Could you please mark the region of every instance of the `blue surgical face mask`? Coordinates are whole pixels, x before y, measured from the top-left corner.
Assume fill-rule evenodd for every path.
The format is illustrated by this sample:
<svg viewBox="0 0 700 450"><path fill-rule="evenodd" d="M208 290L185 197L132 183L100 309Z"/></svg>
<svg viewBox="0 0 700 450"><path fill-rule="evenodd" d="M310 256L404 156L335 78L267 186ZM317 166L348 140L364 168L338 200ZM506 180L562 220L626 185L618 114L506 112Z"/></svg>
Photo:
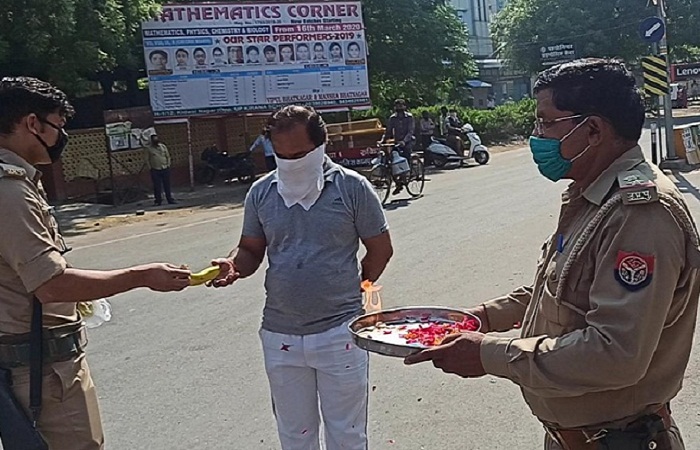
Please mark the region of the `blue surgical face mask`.
<svg viewBox="0 0 700 450"><path fill-rule="evenodd" d="M554 182L561 180L571 169L573 162L585 154L591 146L589 145L583 151L570 160L563 157L561 153L561 144L585 123L589 119L587 118L575 127L560 140L556 139L533 136L530 137L529 143L533 158L541 174L550 180Z"/></svg>

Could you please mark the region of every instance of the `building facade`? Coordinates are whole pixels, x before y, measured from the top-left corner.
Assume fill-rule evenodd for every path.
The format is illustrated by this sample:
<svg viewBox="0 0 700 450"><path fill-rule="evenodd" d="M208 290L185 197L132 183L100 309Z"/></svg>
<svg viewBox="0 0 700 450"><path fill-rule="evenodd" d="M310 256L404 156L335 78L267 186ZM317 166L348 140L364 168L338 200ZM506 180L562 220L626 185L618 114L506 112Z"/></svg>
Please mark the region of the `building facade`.
<svg viewBox="0 0 700 450"><path fill-rule="evenodd" d="M530 75L510 70L499 57L499 53L491 37L491 26L497 14L505 7L507 0L449 0L458 16L469 32L469 47L476 60L479 71L479 80L491 85L490 88L478 88L489 90L488 95L494 95L497 104L501 104L508 99L519 100L531 94L531 80ZM475 98L483 98L482 93L475 93ZM477 101L475 107L485 107Z"/></svg>

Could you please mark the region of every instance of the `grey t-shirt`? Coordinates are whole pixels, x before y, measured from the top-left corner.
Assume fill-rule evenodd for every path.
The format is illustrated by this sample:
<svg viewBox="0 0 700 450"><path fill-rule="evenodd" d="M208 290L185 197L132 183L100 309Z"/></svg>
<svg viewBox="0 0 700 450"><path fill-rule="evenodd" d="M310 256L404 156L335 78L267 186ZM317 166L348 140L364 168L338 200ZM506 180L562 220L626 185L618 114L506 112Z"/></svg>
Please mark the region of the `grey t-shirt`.
<svg viewBox="0 0 700 450"><path fill-rule="evenodd" d="M277 190L277 170L254 183L246 197L242 235L250 237L264 237L267 242L268 266L265 283L267 297L263 313L262 328L272 332L296 335L305 335L323 332L339 325L354 316L362 313L361 290L361 270L357 257L360 239L375 237L389 229L380 201L366 178L359 174L333 163L326 157L324 168L325 186L317 202L307 211L297 204L288 209Z"/></svg>

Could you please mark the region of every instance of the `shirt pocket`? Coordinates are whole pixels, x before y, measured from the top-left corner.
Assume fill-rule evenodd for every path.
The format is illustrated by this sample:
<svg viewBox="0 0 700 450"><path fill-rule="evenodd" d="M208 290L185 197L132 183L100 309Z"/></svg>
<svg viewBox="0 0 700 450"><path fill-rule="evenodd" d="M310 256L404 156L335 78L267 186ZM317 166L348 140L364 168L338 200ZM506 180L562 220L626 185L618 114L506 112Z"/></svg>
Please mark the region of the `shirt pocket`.
<svg viewBox="0 0 700 450"><path fill-rule="evenodd" d="M546 267L544 275L540 306L540 312L548 321L556 324L562 327L565 332L581 328L585 326L585 309L581 308L577 305L576 297L575 293L577 284L574 279L575 273L570 270L566 280L566 286L562 289L561 298L557 298L557 291L561 282L561 277L564 265L566 261L561 255L557 255L558 257L551 260ZM576 265L571 267L574 269Z"/></svg>

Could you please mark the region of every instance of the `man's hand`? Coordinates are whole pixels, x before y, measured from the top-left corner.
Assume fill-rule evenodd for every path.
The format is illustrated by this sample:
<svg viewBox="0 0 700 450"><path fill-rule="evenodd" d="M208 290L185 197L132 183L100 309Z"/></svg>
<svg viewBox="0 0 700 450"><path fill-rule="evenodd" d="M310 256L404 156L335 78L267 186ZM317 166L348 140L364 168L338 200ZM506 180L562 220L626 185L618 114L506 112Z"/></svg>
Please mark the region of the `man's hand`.
<svg viewBox="0 0 700 450"><path fill-rule="evenodd" d="M144 273L144 282L145 286L154 291L163 292L179 291L189 286L191 271L172 264L162 263L155 263L142 266Z"/></svg>
<svg viewBox="0 0 700 450"><path fill-rule="evenodd" d="M414 355L409 356L404 360L405 364L410 365L427 361L432 361L434 366L446 373L453 373L465 378L474 377L480 377L486 374L480 358L480 348L484 335L476 332L466 332L464 333L447 336L444 340L442 345L422 351Z"/></svg>
<svg viewBox="0 0 700 450"><path fill-rule="evenodd" d="M478 305L480 306L473 307L465 310L465 312L469 313L479 318L481 323L481 327L479 331L482 333L487 333L491 332L491 330L488 318L485 307L482 305Z"/></svg>
<svg viewBox="0 0 700 450"><path fill-rule="evenodd" d="M220 267L220 274L210 283L215 288L228 286L234 283L238 279L240 278L240 274L236 267L232 258L221 258L212 260L212 265L216 265Z"/></svg>

